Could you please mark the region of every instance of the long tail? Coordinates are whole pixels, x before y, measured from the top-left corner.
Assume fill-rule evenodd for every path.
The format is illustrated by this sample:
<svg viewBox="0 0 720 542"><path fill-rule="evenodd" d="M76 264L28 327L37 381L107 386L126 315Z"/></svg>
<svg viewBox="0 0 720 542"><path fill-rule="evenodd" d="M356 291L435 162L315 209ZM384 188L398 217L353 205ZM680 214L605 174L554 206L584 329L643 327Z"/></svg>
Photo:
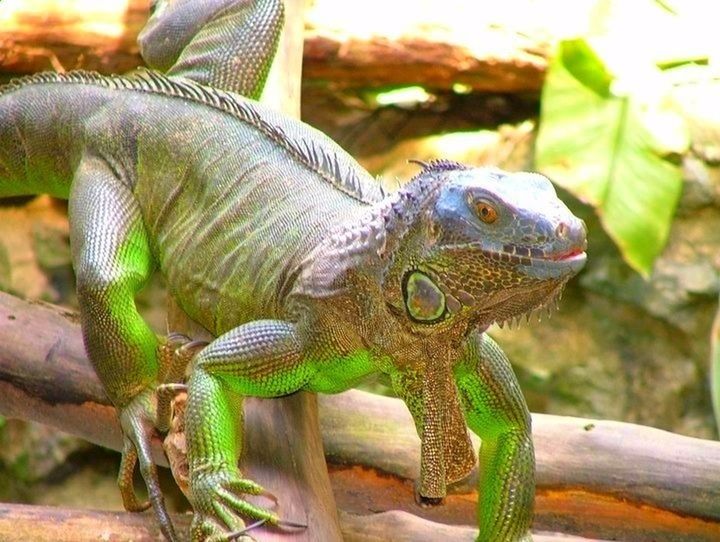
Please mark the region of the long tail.
<svg viewBox="0 0 720 542"><path fill-rule="evenodd" d="M111 94L101 86L80 84L85 77L98 77L80 73L60 74L48 72L16 80L0 88L0 197L46 193L67 199L75 169L80 158L85 137L84 125L89 117L111 99Z"/></svg>

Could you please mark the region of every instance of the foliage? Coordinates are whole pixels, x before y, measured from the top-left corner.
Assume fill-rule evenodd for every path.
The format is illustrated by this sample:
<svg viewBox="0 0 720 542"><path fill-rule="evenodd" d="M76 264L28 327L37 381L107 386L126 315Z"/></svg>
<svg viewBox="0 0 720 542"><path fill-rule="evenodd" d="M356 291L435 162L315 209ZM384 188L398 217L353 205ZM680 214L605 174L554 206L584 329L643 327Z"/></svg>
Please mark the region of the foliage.
<svg viewBox="0 0 720 542"><path fill-rule="evenodd" d="M673 100L672 68L689 62L708 64L708 49L705 42L692 39L689 33L701 30L690 22L695 20L664 2L603 0L597 3L586 35L560 41L548 72L542 98L541 125L537 143L536 166L559 184L595 208L605 229L618 246L626 262L647 277L655 259L664 247L682 188L682 173L679 162L689 145L688 129Z"/></svg>

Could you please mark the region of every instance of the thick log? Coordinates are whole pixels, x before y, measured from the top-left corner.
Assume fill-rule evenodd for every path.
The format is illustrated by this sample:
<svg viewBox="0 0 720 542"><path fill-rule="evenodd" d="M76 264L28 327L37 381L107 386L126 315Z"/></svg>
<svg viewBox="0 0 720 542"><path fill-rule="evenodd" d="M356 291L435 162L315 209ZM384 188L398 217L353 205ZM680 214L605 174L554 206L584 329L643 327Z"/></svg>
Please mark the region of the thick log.
<svg viewBox="0 0 720 542"><path fill-rule="evenodd" d="M117 542L156 542L164 540L152 513L137 514L133 513L70 509L55 507L0 503L0 539L4 542L50 541L57 542L95 542L103 540ZM173 523L184 540L188 539L188 534L191 515L173 514Z"/></svg>
<svg viewBox="0 0 720 542"><path fill-rule="evenodd" d="M539 9L533 2L524 2L522 9L512 10L504 3L490 3L482 7L482 17L468 17L465 0L448 0L440 3L392 2L369 0L362 2L339 2L335 0L317 0L309 7L305 37L304 76L306 80L329 81L336 87L366 88L372 86L419 84L448 90L457 83L476 90L498 92L538 92L541 86L551 45L550 38L558 22L549 9ZM147 19L149 0L76 0L71 2L60 0L4 0L0 5L0 71L17 74L48 70L90 69L106 73L123 73L141 64L135 38ZM576 8L563 12L563 22L576 15L580 11Z"/></svg>
<svg viewBox="0 0 720 542"><path fill-rule="evenodd" d="M532 22L523 16L508 17L507 5L487 3L478 9L478 16L462 16L470 8L465 0L451 0L443 2L426 2L369 0L364 2L338 2L334 0L317 0L308 14L304 66L304 78L327 81L335 88L357 88L396 85L420 84L432 88L449 89L458 84L473 90L496 92L538 92L541 87L551 46L546 28L539 31L538 19ZM545 14L543 22L551 25L552 19ZM525 9L534 9L526 1Z"/></svg>
<svg viewBox="0 0 720 542"><path fill-rule="evenodd" d="M46 70L65 71L79 68L107 73L123 73L141 64L136 38L149 16L149 0L76 0L72 1L54 0L3 0L0 4L0 70L7 73L20 74Z"/></svg>
<svg viewBox="0 0 720 542"><path fill-rule="evenodd" d="M681 436L653 428L627 423L533 414L533 428L537 465L537 486L534 528L600 538L640 541L720 541L720 443ZM455 486L444 507L418 510L412 505L413 485L404 482L418 476L419 441L409 416L398 400L375 396L353 390L336 396L320 396L321 423L326 455L331 466L336 499L345 510L361 513L373 510L405 510L435 521L469 525L474 515L476 498L473 476ZM373 494L363 494L363 487L378 487Z"/></svg>
<svg viewBox="0 0 720 542"><path fill-rule="evenodd" d="M533 418L538 467L535 527L541 530L570 533L590 537L644 541L719 541L720 535L720 443L691 438L631 424L535 414ZM118 449L120 442L115 417L83 352L77 321L72 313L46 304L30 303L0 292L0 414L33 420L48 424L103 445ZM334 396L320 396L320 417L324 444L337 503L341 509L358 515L400 509L433 521L469 526L474 523L476 498L470 481L460 484L442 507L420 508L414 504L412 479L417 475L419 443L406 409L398 400L352 391ZM248 424L247 431L250 436L258 429Z"/></svg>
<svg viewBox="0 0 720 542"><path fill-rule="evenodd" d="M387 533L392 533L392 542L434 542L438 540L449 540L455 542L474 542L477 533L475 528L459 526L441 525L424 520L406 512L394 511L376 513L371 516L362 516L345 513L341 513L341 520L345 542L375 542L389 538ZM534 542L602 542L601 540L574 536L558 533L534 533L533 538Z"/></svg>
<svg viewBox="0 0 720 542"><path fill-rule="evenodd" d="M153 516L148 513L143 514L71 509L53 507L10 504L0 504L0 539L4 542L21 542L47 540L55 542L96 542L100 540L111 540L115 542L157 542L161 536ZM343 538L346 542L375 542L387 538L388 533L397 533L398 537L392 539L396 542L433 542L437 540L452 540L457 542L474 541L474 529L467 527L439 526L401 512L386 512L369 518L350 514L341 514ZM595 542L590 539L543 534L535 537L535 542ZM180 534L186 536L189 527L190 515L173 514L173 520Z"/></svg>

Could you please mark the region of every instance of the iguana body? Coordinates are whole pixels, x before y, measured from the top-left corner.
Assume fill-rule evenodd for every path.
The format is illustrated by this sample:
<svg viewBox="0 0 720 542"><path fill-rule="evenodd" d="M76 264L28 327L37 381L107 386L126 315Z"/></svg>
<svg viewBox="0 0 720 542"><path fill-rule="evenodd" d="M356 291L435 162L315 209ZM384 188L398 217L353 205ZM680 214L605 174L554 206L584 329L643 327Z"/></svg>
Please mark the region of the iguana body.
<svg viewBox="0 0 720 542"><path fill-rule="evenodd" d="M534 488L534 464L528 411L505 356L482 332L492 323L510 319L551 302L584 261L585 228L558 199L545 177L471 168L448 162L431 163L401 191L387 196L360 166L326 137L302 123L286 119L238 95L152 73L110 78L90 74L40 75L9 85L0 94L0 196L45 192L69 198L72 247L86 348L112 401L119 407L127 440L123 464L133 464L138 453L153 502L169 537L173 537L147 458L151 395L157 382L157 340L135 309L134 296L154 269L159 268L179 305L218 338L196 357L188 385L187 430L194 540L217 540L242 526L241 515L277 521L276 515L243 502L241 493L258 493L263 489L242 477L236 464L241 448L241 401L244 396L277 397L300 389L338 393L372 372L386 372L413 414L422 442L420 497L430 503L443 498L446 484L467 474L474 464L465 423L481 437L480 470L479 541L513 541L529 536ZM126 495L128 508L141 507Z"/></svg>

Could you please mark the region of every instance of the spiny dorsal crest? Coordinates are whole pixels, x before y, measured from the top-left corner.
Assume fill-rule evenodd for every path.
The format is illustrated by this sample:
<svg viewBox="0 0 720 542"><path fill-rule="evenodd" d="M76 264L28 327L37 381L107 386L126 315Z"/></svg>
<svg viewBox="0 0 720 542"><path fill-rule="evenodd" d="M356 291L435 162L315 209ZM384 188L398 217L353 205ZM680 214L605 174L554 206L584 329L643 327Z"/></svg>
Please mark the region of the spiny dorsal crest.
<svg viewBox="0 0 720 542"><path fill-rule="evenodd" d="M232 115L239 120L252 126L282 147L297 160L335 188L352 198L361 202L371 204L383 199L385 194L381 186L333 141L320 132L310 128L298 134L291 133L274 121L274 115L253 102L224 91L203 86L187 79L170 78L154 71L140 70L128 76L107 76L79 70L65 73L45 72L14 80L0 88L0 95L17 90L28 85L48 83L67 83L90 84L112 89L120 89L151 93L180 98L212 107ZM313 137L303 137L308 133Z"/></svg>
<svg viewBox="0 0 720 542"><path fill-rule="evenodd" d="M420 165L422 169L421 174L439 171L453 171L470 169L469 166L453 160L445 159L434 159L428 162L414 159L410 159L408 162Z"/></svg>

